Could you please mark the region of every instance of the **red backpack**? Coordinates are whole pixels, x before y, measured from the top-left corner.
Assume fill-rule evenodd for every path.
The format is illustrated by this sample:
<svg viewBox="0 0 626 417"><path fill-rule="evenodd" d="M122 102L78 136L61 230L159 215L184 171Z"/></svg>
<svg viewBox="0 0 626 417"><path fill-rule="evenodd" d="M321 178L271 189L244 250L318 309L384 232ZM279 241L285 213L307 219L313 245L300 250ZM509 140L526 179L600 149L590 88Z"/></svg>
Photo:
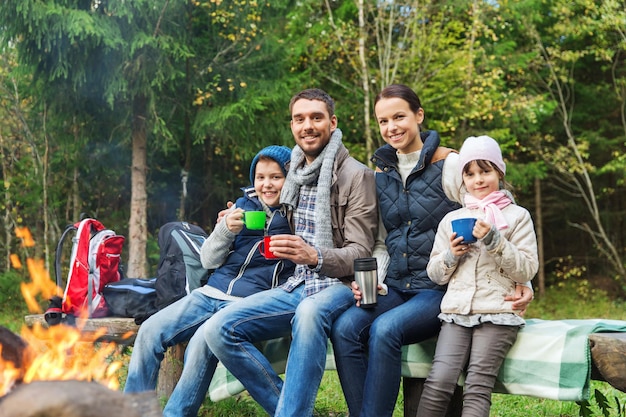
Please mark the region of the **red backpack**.
<svg viewBox="0 0 626 417"><path fill-rule="evenodd" d="M59 322L63 313L67 315L89 317L102 317L108 315L108 310L102 292L106 284L119 281L121 277L119 268L122 249L125 238L106 228L98 220L87 218L73 225L68 226L62 235L57 246L55 261L55 268L57 285L63 289L61 259L63 244L69 233L75 231L69 267L64 293L60 308L58 306L49 308L47 313L59 313Z"/></svg>

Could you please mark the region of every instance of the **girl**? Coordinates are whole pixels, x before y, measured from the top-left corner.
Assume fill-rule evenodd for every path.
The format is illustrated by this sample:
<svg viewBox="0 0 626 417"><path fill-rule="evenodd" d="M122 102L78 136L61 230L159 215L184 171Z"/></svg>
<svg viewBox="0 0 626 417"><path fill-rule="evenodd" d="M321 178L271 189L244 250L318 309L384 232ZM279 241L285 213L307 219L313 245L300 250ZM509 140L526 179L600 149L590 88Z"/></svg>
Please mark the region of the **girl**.
<svg viewBox="0 0 626 417"><path fill-rule="evenodd" d="M501 190L506 169L497 141L487 136L467 138L460 151L460 163L463 179L463 185L467 192L464 199L465 206L446 215L439 225L427 271L430 278L438 285L449 285L441 303L441 327L432 368L425 384L417 413L418 417L445 416L449 402L461 372L467 368L463 401L462 417L488 417L491 403L491 396L498 372L506 354L516 339L517 333L524 321L510 301L505 301L505 297L515 293L516 284L530 281L538 270L537 244L532 219L527 210L513 203L510 192ZM457 237L451 226L451 220L468 217L477 219L471 234L479 240L475 243L465 244L462 237Z"/></svg>

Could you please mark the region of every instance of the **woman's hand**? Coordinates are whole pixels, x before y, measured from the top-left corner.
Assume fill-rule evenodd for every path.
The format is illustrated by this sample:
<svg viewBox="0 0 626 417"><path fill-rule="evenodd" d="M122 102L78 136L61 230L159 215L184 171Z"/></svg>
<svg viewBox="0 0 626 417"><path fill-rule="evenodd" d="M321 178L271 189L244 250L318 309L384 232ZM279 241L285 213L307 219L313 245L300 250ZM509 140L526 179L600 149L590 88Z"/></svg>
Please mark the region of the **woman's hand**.
<svg viewBox="0 0 626 417"><path fill-rule="evenodd" d="M356 282L357 281L352 281L351 283L351 287L354 297L356 301L356 306L360 308L360 301L362 297L362 292L361 294L360 288ZM383 289L380 283L377 286L378 291L382 290Z"/></svg>
<svg viewBox="0 0 626 417"><path fill-rule="evenodd" d="M517 311L519 311L520 316L524 315L527 309L527 308L534 298L534 293L532 289L524 285L518 284L516 286L515 295L505 297L505 301L513 301L512 308Z"/></svg>

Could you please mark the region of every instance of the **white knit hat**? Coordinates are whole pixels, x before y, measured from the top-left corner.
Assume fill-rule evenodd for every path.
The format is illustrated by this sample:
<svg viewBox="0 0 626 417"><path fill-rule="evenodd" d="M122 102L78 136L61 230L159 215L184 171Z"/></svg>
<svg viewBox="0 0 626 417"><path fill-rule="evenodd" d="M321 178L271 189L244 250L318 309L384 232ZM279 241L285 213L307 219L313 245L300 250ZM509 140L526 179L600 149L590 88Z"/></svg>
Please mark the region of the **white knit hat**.
<svg viewBox="0 0 626 417"><path fill-rule="evenodd" d="M465 140L459 152L460 168L462 173L466 165L470 162L476 160L486 160L491 162L501 170L504 175L506 172L506 165L503 160L501 150L497 142L492 138L488 136L481 136L477 137L471 136Z"/></svg>

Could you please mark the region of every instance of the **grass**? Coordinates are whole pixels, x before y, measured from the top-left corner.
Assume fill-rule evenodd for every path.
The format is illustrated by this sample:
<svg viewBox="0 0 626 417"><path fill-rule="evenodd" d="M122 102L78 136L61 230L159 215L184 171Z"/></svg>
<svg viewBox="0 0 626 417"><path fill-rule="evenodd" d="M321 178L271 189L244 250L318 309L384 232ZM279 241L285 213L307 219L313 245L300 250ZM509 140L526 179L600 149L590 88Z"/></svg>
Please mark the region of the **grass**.
<svg viewBox="0 0 626 417"><path fill-rule="evenodd" d="M599 318L626 320L626 302L610 299L606 292L591 288L587 282L568 282L562 286L554 286L548 289L544 297L533 302L527 311L526 318L557 319L576 319ZM510 395L494 394L490 417L571 417L578 416L582 407L574 402L565 402ZM4 273L0 278L0 302L3 307L0 313L0 324L18 333L24 317L27 312L18 289L19 276ZM587 416L626 417L626 395L605 383L593 381ZM267 416L259 405L245 393L235 397L215 403L207 399L199 412L199 417L254 417ZM336 372L330 371L325 373L317 398L314 417L346 417L348 413ZM403 417L403 399L401 391L397 402L394 417ZM601 408L603 396L607 399L608 409ZM122 385L125 378L125 370L121 371L120 378ZM124 355L126 361L129 355Z"/></svg>

